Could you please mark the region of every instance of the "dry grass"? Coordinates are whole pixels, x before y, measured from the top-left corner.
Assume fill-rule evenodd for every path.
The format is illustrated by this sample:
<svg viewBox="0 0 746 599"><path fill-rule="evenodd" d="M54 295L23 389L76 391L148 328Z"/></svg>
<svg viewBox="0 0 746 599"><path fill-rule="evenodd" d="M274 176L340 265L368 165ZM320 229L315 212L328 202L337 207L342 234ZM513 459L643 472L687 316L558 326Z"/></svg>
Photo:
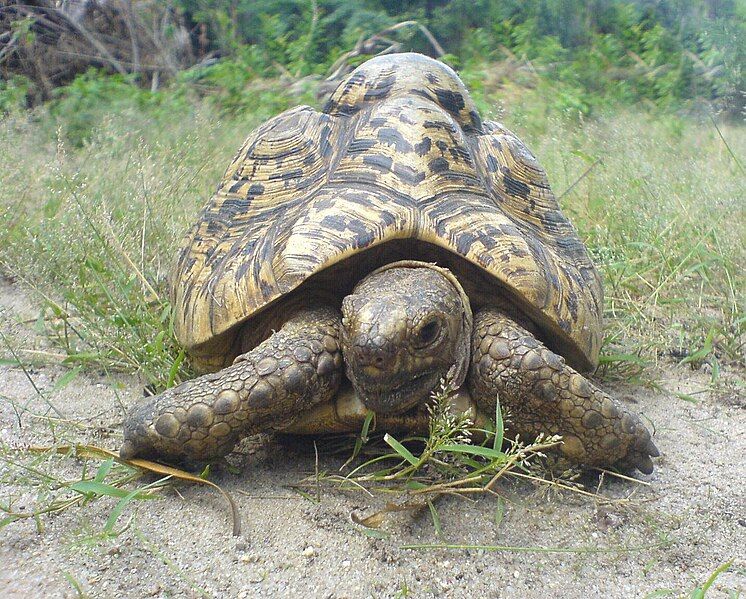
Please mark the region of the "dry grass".
<svg viewBox="0 0 746 599"><path fill-rule="evenodd" d="M104 116L92 140L80 148L71 148L50 134L47 122L17 116L0 124L0 268L4 274L35 290L42 301L45 326L71 361L139 373L158 389L188 374L169 328L166 275L181 235L212 190L239 144L258 120L263 108L241 120L219 120L209 108L181 108L172 114L160 110L157 120L132 110ZM593 253L606 281L606 343L602 373L628 373L667 356L688 360L696 367L743 360L744 351L743 277L746 179L736 157L746 156L746 139L740 126L721 126L722 138L711 120L700 123L677 117L623 111L586 122L541 113L541 103L514 104L497 116L524 138L544 165L564 208ZM481 105L498 106L496 93L477 96Z"/></svg>

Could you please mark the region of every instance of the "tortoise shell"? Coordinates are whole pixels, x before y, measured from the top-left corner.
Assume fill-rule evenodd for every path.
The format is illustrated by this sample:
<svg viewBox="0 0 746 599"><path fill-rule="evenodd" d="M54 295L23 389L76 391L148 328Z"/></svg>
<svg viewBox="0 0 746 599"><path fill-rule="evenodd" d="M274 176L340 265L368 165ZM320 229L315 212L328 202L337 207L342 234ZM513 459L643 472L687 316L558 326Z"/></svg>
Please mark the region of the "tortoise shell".
<svg viewBox="0 0 746 599"><path fill-rule="evenodd" d="M260 126L248 138L228 168L221 183L185 239L172 275L176 335L202 370L218 369L246 348L246 331L256 331L253 343L268 335L287 311L289 303L323 292L340 299L371 269L398 259L419 259L438 263L455 271L475 306L503 298L535 323L544 342L581 370L597 365L601 336L602 289L600 278L578 234L560 210L545 173L533 155L516 136L497 122L482 121L462 81L449 66L421 55L408 53L377 57L361 65L340 84L321 113L305 105L284 112Z"/></svg>

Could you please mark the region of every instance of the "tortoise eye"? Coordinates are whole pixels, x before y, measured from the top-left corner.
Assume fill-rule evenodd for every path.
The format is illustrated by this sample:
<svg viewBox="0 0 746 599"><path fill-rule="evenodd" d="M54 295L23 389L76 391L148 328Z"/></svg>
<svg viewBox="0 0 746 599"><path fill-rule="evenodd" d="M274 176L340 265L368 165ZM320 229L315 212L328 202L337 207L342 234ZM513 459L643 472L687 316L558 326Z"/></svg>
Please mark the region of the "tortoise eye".
<svg viewBox="0 0 746 599"><path fill-rule="evenodd" d="M423 347L430 345L438 338L441 328L440 320L434 319L429 321L420 328L417 334L416 346Z"/></svg>

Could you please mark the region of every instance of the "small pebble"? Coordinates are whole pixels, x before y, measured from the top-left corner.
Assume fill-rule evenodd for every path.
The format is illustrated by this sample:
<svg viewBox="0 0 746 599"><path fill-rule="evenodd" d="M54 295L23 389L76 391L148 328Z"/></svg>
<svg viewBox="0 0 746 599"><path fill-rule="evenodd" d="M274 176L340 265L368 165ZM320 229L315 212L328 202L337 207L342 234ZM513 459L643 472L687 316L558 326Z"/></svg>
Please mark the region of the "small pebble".
<svg viewBox="0 0 746 599"><path fill-rule="evenodd" d="M313 546L307 546L302 552L304 556L308 558L313 557L316 553L316 552Z"/></svg>
<svg viewBox="0 0 746 599"><path fill-rule="evenodd" d="M161 586L156 583L152 586L145 592L147 596L154 596L160 594L161 590Z"/></svg>
<svg viewBox="0 0 746 599"><path fill-rule="evenodd" d="M341 564L342 568L346 570L349 570L351 566L351 561L349 560L343 560Z"/></svg>

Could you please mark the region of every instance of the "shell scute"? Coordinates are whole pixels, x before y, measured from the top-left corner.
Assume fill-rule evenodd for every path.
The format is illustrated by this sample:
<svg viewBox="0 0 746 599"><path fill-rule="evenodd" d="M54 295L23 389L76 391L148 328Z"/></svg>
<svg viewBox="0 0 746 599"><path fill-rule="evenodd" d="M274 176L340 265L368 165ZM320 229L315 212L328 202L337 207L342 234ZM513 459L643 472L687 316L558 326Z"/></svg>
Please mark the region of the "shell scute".
<svg viewBox="0 0 746 599"><path fill-rule="evenodd" d="M499 123L482 121L463 83L447 65L416 54L382 56L363 64L337 88L322 113L304 105L274 117L251 134L230 165L222 183L185 240L173 274L177 337L208 367L215 367L229 350L236 327L261 312L252 322L268 321L295 290L324 271L374 247L396 240L415 240L474 265L540 327L546 339L579 368L595 364L600 344L602 294L600 278L574 228L561 212L544 171L526 145Z"/></svg>

